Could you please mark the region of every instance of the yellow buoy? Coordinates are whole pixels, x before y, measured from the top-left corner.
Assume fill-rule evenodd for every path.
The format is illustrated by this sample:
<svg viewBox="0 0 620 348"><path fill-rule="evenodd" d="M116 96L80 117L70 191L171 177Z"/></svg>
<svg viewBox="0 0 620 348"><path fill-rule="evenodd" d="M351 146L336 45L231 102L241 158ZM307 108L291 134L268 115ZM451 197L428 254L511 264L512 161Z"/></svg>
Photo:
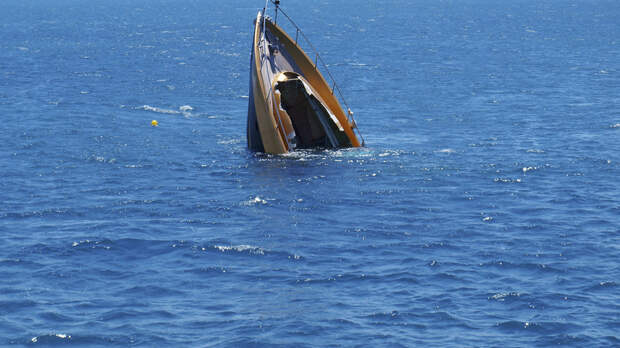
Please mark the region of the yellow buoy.
<svg viewBox="0 0 620 348"><path fill-rule="evenodd" d="M152 119L151 124L153 127L157 127L158 126L158 122L157 120L153 120Z"/></svg>

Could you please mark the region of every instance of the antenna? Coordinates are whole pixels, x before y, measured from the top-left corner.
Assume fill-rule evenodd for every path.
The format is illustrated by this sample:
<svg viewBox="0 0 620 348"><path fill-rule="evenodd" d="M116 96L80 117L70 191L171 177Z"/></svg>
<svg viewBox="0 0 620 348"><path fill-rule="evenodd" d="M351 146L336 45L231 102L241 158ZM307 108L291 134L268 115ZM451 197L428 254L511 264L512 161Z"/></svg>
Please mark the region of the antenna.
<svg viewBox="0 0 620 348"><path fill-rule="evenodd" d="M266 36L266 32L265 30L266 24L265 20L268 4L270 0L265 0L265 5L262 12L262 19L261 17L262 23L262 38L260 41L264 40Z"/></svg>

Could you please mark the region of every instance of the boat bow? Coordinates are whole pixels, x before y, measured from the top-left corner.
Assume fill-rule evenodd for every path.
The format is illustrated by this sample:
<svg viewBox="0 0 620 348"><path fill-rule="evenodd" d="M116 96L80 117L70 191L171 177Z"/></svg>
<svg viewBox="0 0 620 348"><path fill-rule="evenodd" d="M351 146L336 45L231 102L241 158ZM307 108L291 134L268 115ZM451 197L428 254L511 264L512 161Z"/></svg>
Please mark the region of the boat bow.
<svg viewBox="0 0 620 348"><path fill-rule="evenodd" d="M258 13L254 26L254 34L250 66L250 95L248 108L247 131L248 146L251 150L275 154L280 154L302 148L322 147L327 148L355 147L362 146L355 132L356 126L351 113L346 115L334 93L335 83L331 89L317 67L318 56L313 63L298 44L281 28L264 15L263 11Z"/></svg>

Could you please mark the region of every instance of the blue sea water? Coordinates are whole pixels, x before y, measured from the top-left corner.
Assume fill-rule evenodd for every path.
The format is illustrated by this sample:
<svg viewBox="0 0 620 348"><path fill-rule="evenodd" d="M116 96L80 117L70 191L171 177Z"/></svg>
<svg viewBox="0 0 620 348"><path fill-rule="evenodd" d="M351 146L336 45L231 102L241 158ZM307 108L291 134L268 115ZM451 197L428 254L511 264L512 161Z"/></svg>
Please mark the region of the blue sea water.
<svg viewBox="0 0 620 348"><path fill-rule="evenodd" d="M356 117L367 146L359 149L303 151L280 157L247 152L245 135L252 22L264 1L185 0L33 1L3 0L0 21L0 345L260 347L265 346L326 347L372 346L387 347L521 347L528 346L619 347L620 343L620 2L607 0L519 0L507 2L484 0L282 1L284 10L301 26L328 63Z"/></svg>

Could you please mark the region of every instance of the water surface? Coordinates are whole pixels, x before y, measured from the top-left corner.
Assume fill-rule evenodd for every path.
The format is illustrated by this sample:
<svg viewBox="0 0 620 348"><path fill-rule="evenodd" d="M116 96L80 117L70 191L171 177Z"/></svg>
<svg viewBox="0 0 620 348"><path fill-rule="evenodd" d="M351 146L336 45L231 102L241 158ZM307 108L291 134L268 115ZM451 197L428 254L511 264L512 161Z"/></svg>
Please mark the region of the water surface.
<svg viewBox="0 0 620 348"><path fill-rule="evenodd" d="M114 1L88 3L76 0L41 2L7 0L0 15L0 178L0 341L1 345L154 346L463 346L619 346L620 172L620 26L620 5L614 1L518 1L508 4L482 0L448 1L319 2L285 1L283 5L322 53L353 111L368 146L360 149L302 151L279 157L247 152L245 134L252 22L262 1Z"/></svg>

